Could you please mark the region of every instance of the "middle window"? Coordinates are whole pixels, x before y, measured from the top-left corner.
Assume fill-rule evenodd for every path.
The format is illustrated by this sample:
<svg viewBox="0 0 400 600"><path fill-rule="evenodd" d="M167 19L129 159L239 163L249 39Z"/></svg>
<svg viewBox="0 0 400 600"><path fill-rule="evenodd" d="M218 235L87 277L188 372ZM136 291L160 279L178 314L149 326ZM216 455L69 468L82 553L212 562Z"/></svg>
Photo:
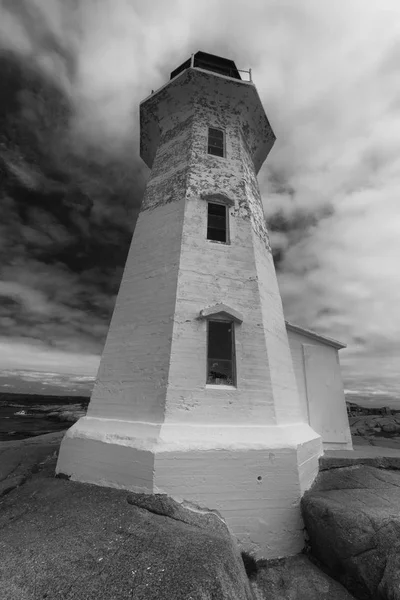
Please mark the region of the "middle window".
<svg viewBox="0 0 400 600"><path fill-rule="evenodd" d="M228 213L226 205L208 202L207 240L217 241L227 243L228 239L228 228L227 217Z"/></svg>

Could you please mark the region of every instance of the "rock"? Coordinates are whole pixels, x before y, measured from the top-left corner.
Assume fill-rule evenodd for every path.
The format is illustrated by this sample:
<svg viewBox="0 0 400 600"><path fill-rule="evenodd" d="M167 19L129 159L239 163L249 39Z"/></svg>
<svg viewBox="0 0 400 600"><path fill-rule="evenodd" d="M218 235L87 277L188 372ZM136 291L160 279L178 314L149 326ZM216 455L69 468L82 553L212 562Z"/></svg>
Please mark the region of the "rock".
<svg viewBox="0 0 400 600"><path fill-rule="evenodd" d="M187 502L178 502L163 494L129 494L125 491L69 481L54 476L58 448L64 431L43 436L0 444L0 473L11 490L0 499L0 578L1 600L18 600L69 598L76 600L114 600L118 598L141 600L251 600L351 600L351 595L304 556L255 564L250 558L246 566L251 578L249 583L240 553L225 523L217 511L199 507ZM389 558L378 588L378 592L389 594L397 575L396 550Z"/></svg>
<svg viewBox="0 0 400 600"><path fill-rule="evenodd" d="M400 432L400 425L396 423L391 422L392 423L388 422L390 423L386 423L382 424L382 431L386 432L387 433L396 433Z"/></svg>
<svg viewBox="0 0 400 600"><path fill-rule="evenodd" d="M381 433L382 431L388 433L400 433L400 418L393 416L369 416L367 415L351 421L351 431L352 435L361 436L365 435L369 432L374 433Z"/></svg>
<svg viewBox="0 0 400 600"><path fill-rule="evenodd" d="M17 487L23 484L26 480L26 475L10 475L5 479L0 482L0 497L5 495Z"/></svg>
<svg viewBox="0 0 400 600"><path fill-rule="evenodd" d="M166 494L160 494L130 493L127 499L128 503L137 506L155 514L162 515L205 530L230 540L231 535L223 518L218 511L201 507L187 501L179 502L175 500Z"/></svg>
<svg viewBox="0 0 400 600"><path fill-rule="evenodd" d="M387 560L383 576L378 588L378 598L385 598L392 600L398 600L400 597L400 542L397 542L391 552Z"/></svg>
<svg viewBox="0 0 400 600"><path fill-rule="evenodd" d="M25 482L33 473L41 469L41 466L58 450L64 431L49 434L23 440L4 442L0 442L0 497L8 493Z"/></svg>
<svg viewBox="0 0 400 600"><path fill-rule="evenodd" d="M367 431L365 428L360 426L361 427L357 427L353 433L353 435L358 435L362 436L366 435Z"/></svg>
<svg viewBox="0 0 400 600"><path fill-rule="evenodd" d="M352 600L353 596L339 583L327 575L316 566L304 555L300 555L276 561L268 561L264 566L260 566L256 576L250 581L257 599L286 600Z"/></svg>
<svg viewBox="0 0 400 600"><path fill-rule="evenodd" d="M166 523L172 529L176 528L176 543L186 545L192 540L185 553L190 555L195 547L200 543L209 548L208 554L200 554L203 561L203 568L207 574L204 582L198 576L193 580L190 572L186 573L178 588L181 594L186 587L188 595L191 588L198 590L192 598L210 598L232 600L253 600L253 596L242 559L237 545L221 515L217 511L197 506L187 501L178 502L165 494L132 494L127 499L129 504L166 518ZM177 591L164 589L161 597L174 598ZM210 577L214 591L211 596Z"/></svg>
<svg viewBox="0 0 400 600"><path fill-rule="evenodd" d="M44 598L50 599L71 597L75 600L114 600L118 598L142 600L253 600L254 596L238 549L225 524L217 512L199 508L187 503L178 503L163 495L129 494L129 504L126 491L79 483L54 477L56 458L47 438L30 443L7 443L7 464L11 466L11 448L15 453L14 467L22 468L29 456L36 455L35 462L29 462L29 469L38 460L46 462L46 469L35 472L22 484L0 499L0 562L1 600L25 600Z"/></svg>
<svg viewBox="0 0 400 600"><path fill-rule="evenodd" d="M312 553L349 591L362 600L400 600L398 560L400 531L400 471L381 469L363 464L353 464L352 466L331 468L320 473L313 487L303 496L301 504L304 521L310 540Z"/></svg>
<svg viewBox="0 0 400 600"><path fill-rule="evenodd" d="M359 447L355 446L353 450L326 451L323 456L319 458L319 467L321 471L332 469L348 467L358 465L366 465L381 469L400 470L400 454L399 450L391 448L380 448L372 446L365 446Z"/></svg>

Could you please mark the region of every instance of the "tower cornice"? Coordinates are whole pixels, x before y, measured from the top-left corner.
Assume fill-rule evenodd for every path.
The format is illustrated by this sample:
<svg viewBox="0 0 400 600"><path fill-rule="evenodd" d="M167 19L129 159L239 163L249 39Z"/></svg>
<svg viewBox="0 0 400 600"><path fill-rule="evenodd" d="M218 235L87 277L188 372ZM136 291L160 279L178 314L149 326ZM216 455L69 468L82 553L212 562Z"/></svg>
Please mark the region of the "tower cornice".
<svg viewBox="0 0 400 600"><path fill-rule="evenodd" d="M239 80L236 78L225 75L219 73L211 72L208 70L197 67L189 67L178 74L172 79L168 81L157 89L152 91L149 95L140 102L140 106L148 100L148 99L153 97L165 88L171 83L177 81L181 77L189 70L201 72L212 75L219 78L234 82L238 84L255 87L254 82L250 81L243 80Z"/></svg>

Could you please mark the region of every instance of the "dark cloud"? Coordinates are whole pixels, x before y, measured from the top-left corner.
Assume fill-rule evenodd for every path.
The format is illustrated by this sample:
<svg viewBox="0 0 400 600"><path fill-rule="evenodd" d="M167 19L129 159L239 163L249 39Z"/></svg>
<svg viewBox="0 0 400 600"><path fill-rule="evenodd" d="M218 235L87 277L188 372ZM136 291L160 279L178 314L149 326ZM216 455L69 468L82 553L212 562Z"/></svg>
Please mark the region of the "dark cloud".
<svg viewBox="0 0 400 600"><path fill-rule="evenodd" d="M399 246L400 99L397 76L399 6L397 0L385 0L384 8L358 0L349 0L344 7L313 0L256 0L246 7L238 0L205 1L177 0L147 3L131 0L0 0L0 70L3 78L0 99L0 297L0 350L3 363L11 367L80 372L98 362L148 172L139 158L138 102L167 81L170 70L199 48L234 59L240 68L253 67L254 81L278 139L259 177L285 311L288 319L348 343L348 350L342 352L343 369L349 385L372 384L393 386L398 382L400 285L398 264Z"/></svg>
<svg viewBox="0 0 400 600"><path fill-rule="evenodd" d="M67 97L47 76L27 66L25 61L7 51L0 55L0 66L5 93L0 98L1 196L2 217L0 228L2 258L0 266L0 294L2 298L0 332L2 336L39 339L52 346L73 352L78 348L99 354L103 345L145 182L144 173L137 156L115 156L93 147L76 146L69 128L71 108Z"/></svg>

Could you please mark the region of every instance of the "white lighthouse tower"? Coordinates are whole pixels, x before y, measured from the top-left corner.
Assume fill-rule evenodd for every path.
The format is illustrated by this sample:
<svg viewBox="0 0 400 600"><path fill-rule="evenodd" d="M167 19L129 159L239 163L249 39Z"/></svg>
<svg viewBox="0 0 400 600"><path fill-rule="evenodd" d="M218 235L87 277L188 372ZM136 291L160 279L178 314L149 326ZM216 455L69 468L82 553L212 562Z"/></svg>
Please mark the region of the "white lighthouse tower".
<svg viewBox="0 0 400 600"><path fill-rule="evenodd" d="M317 474L322 445L320 436L311 428L298 394L282 307L256 175L276 140L253 82L242 80L233 61L199 52L173 72L169 81L140 104L141 156L151 170L118 295L88 411L64 436L56 469L75 480L151 493L163 493L220 511L241 544L259 557L270 558L298 553L304 544L298 500Z"/></svg>

